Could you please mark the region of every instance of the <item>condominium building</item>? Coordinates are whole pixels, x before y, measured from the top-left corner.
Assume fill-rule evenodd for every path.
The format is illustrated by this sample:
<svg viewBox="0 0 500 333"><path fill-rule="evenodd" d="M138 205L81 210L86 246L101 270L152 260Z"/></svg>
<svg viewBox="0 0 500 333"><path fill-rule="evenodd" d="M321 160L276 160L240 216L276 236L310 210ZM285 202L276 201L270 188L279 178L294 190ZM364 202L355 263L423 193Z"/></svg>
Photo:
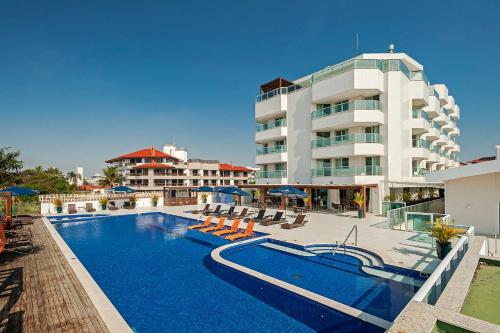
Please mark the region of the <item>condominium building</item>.
<svg viewBox="0 0 500 333"><path fill-rule="evenodd" d="M328 185L330 189L353 188L365 185L372 212L380 212L382 199L393 189L427 187L423 176L430 171L447 169L459 165L457 154L461 150L456 138L461 134L456 122L460 117L460 109L444 84L430 82L424 72L425 67L404 53L394 53L391 48L388 53L363 54L293 81L279 78L262 85L255 102L256 133L255 138L257 144L256 163L260 170L257 174L257 184L297 184ZM340 194L325 192L325 202L335 201Z"/></svg>
<svg viewBox="0 0 500 333"><path fill-rule="evenodd" d="M126 178L125 184L137 190L161 190L165 187L194 187L207 185L212 186L235 185L241 185L248 184L253 181L255 172L249 168L222 163L217 160L188 159L187 151L183 148L178 148L174 145L163 145L163 151L159 151L154 147L143 149L105 161L118 168L120 174Z"/></svg>

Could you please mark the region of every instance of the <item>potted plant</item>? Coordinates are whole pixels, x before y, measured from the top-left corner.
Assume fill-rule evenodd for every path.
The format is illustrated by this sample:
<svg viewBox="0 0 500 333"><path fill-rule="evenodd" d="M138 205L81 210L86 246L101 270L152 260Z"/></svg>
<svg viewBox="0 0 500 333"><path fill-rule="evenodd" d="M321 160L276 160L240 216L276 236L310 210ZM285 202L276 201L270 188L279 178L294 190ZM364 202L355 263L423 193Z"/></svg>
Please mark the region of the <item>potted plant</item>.
<svg viewBox="0 0 500 333"><path fill-rule="evenodd" d="M56 212L59 214L62 213L62 209L63 203L62 199L58 198L57 198L53 200L53 204L56 208Z"/></svg>
<svg viewBox="0 0 500 333"><path fill-rule="evenodd" d="M405 203L409 204L408 203L412 201L412 196L410 192L408 191L404 191L402 195L402 199Z"/></svg>
<svg viewBox="0 0 500 333"><path fill-rule="evenodd" d="M135 208L136 203L137 199L134 195L132 195L129 200L130 200L130 203L133 208Z"/></svg>
<svg viewBox="0 0 500 333"><path fill-rule="evenodd" d="M152 198L152 202L154 207L157 207L158 203L159 197L157 194L153 194Z"/></svg>
<svg viewBox="0 0 500 333"><path fill-rule="evenodd" d="M100 199L99 202L101 205L102 210L106 210L107 205L109 200L107 200L109 199L104 197Z"/></svg>
<svg viewBox="0 0 500 333"><path fill-rule="evenodd" d="M363 209L364 199L363 195L359 192L355 192L354 197L354 201L358 206L358 218L363 218L364 216L365 218Z"/></svg>
<svg viewBox="0 0 500 333"><path fill-rule="evenodd" d="M457 232L455 228L442 222L443 219L437 218L434 224L431 229L432 235L436 240L436 249L437 255L440 260L444 259L451 249L451 244L450 240L457 236Z"/></svg>
<svg viewBox="0 0 500 333"><path fill-rule="evenodd" d="M202 203L206 204L207 202L208 195L205 193L204 193L201 195Z"/></svg>

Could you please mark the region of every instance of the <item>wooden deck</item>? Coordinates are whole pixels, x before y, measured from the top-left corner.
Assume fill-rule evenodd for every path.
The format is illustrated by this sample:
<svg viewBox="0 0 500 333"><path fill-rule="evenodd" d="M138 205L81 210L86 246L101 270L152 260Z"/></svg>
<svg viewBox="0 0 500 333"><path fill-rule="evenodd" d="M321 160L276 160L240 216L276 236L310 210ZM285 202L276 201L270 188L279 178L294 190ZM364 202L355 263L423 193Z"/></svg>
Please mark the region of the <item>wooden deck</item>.
<svg viewBox="0 0 500 333"><path fill-rule="evenodd" d="M41 220L36 220L33 225L26 226L32 230L35 248L32 254L18 255L4 253L0 254L0 332L109 332L105 324L55 242Z"/></svg>

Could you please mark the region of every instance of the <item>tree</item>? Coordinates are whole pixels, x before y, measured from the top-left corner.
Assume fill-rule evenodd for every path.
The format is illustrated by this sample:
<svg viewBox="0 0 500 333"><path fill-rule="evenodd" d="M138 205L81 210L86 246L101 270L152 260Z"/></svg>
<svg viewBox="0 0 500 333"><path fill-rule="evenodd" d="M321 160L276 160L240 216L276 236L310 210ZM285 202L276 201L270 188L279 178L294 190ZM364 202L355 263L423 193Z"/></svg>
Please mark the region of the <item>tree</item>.
<svg viewBox="0 0 500 333"><path fill-rule="evenodd" d="M11 185L16 182L18 175L19 177L19 172L22 168L23 162L18 159L20 155L20 151L10 151L11 147L0 147L0 188Z"/></svg>
<svg viewBox="0 0 500 333"><path fill-rule="evenodd" d="M78 181L81 180L81 175L74 172L75 171L69 171L66 176L69 182L74 185L77 185Z"/></svg>
<svg viewBox="0 0 500 333"><path fill-rule="evenodd" d="M70 193L74 190L74 186L69 183L62 171L57 168L50 167L45 170L40 166L38 166L33 169L28 169L24 170L20 173L19 180L21 186L32 188L40 191L40 194L65 193Z"/></svg>
<svg viewBox="0 0 500 333"><path fill-rule="evenodd" d="M121 185L126 179L118 172L118 168L113 166L106 167L108 168L103 169L103 178L99 181L99 185L104 186L108 186L113 187L116 185Z"/></svg>

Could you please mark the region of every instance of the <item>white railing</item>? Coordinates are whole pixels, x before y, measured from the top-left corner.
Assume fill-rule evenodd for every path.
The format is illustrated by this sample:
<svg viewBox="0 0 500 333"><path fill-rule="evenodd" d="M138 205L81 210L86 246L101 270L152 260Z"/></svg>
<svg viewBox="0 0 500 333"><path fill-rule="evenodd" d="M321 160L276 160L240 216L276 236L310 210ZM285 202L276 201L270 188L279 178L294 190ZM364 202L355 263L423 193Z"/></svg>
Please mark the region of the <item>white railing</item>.
<svg viewBox="0 0 500 333"><path fill-rule="evenodd" d="M161 191L150 191L146 192L122 193L96 193L56 194L39 195L39 203L52 203L56 199L60 199L64 202L87 201L97 201L103 198L107 198L110 200L114 200L127 199L133 196L137 198L151 198L155 195L162 197L164 193Z"/></svg>
<svg viewBox="0 0 500 333"><path fill-rule="evenodd" d="M424 302L433 305L435 304L445 288L469 247L474 236L474 227L470 226L467 230L464 236L462 236L448 254L442 261L414 296L412 300L420 302Z"/></svg>

